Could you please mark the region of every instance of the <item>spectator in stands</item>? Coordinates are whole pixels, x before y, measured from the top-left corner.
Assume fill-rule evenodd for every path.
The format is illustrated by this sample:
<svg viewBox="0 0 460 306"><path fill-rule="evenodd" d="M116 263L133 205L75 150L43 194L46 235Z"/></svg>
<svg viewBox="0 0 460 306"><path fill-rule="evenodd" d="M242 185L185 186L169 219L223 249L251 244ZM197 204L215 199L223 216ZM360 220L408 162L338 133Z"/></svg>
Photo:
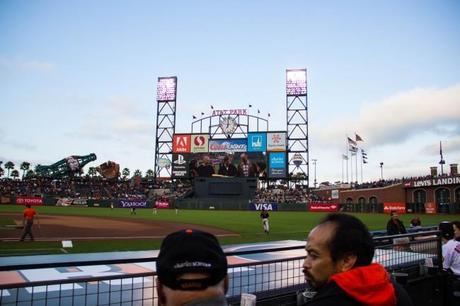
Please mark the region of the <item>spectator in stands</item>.
<svg viewBox="0 0 460 306"><path fill-rule="evenodd" d="M198 176L203 177L211 177L214 173L214 168L211 164L211 160L209 156L207 155L206 155L203 157L202 164L197 168Z"/></svg>
<svg viewBox="0 0 460 306"><path fill-rule="evenodd" d="M421 221L419 216L412 218L410 222L410 227L412 228L421 227Z"/></svg>
<svg viewBox="0 0 460 306"><path fill-rule="evenodd" d="M34 218L35 218L37 214L34 208L31 208L31 205L27 204L26 203L26 207L23 212L23 222L24 228L23 233L20 239L20 241L24 241L25 237L28 235L30 236L30 240L34 242L34 237L32 231L32 227L34 222Z"/></svg>
<svg viewBox="0 0 460 306"><path fill-rule="evenodd" d="M233 165L232 160L233 162L233 157L230 155L226 155L223 160L223 161L220 165L219 169L218 174L226 176L236 176L237 174L237 170L235 166Z"/></svg>
<svg viewBox="0 0 460 306"><path fill-rule="evenodd" d="M186 229L175 232L167 236L162 243L156 264L158 278L157 279L158 303L163 306L176 305L228 305L225 296L228 289L227 262L226 257L215 236L211 234L197 230L191 229Z"/></svg>
<svg viewBox="0 0 460 306"><path fill-rule="evenodd" d="M257 169L255 165L249 160L247 154L243 152L240 156L240 162L238 166L238 176L243 177L253 177L257 175Z"/></svg>
<svg viewBox="0 0 460 306"><path fill-rule="evenodd" d="M392 210L390 213L391 219L388 221L387 226L387 235L393 235L404 234L407 232L401 220L399 220L399 216L396 210Z"/></svg>
<svg viewBox="0 0 460 306"><path fill-rule="evenodd" d="M388 273L382 265L372 262L374 254L374 246L372 238L366 226L356 217L346 214L334 213L326 216L308 235L305 249L307 254L303 266L303 270L308 286L307 291L303 294L305 305L366 305L370 306L385 305L412 305L409 297L402 287L391 282Z"/></svg>
<svg viewBox="0 0 460 306"><path fill-rule="evenodd" d="M445 244L443 246L443 268L451 273L457 277L460 277L460 221L453 221L452 224L454 233L454 237Z"/></svg>

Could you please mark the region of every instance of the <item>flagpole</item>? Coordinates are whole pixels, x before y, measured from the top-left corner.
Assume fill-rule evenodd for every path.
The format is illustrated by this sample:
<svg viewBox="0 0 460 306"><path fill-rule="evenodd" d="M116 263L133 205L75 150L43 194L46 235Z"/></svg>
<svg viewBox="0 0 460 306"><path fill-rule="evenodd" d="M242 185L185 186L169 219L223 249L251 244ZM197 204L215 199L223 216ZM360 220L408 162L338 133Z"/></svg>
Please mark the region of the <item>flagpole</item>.
<svg viewBox="0 0 460 306"><path fill-rule="evenodd" d="M346 163L346 169L347 183L351 182L349 180L348 160L350 159L348 158L349 152L349 147L348 136L346 136L346 154L347 158Z"/></svg>
<svg viewBox="0 0 460 306"><path fill-rule="evenodd" d="M342 184L344 181L344 157L343 153L341 157L342 163Z"/></svg>
<svg viewBox="0 0 460 306"><path fill-rule="evenodd" d="M362 150L361 153L361 184L363 184L363 159Z"/></svg>
<svg viewBox="0 0 460 306"><path fill-rule="evenodd" d="M356 175L356 183L358 183L358 174L357 159L358 153L356 150L355 157L355 161L356 173L355 177Z"/></svg>

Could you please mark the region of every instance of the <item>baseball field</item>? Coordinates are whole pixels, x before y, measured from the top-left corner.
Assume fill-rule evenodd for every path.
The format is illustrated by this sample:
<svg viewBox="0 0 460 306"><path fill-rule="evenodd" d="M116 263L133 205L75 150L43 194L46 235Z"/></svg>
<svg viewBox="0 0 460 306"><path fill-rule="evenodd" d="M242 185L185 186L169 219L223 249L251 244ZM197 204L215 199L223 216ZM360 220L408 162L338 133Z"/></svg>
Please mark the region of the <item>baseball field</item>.
<svg viewBox="0 0 460 306"><path fill-rule="evenodd" d="M62 207L44 206L35 207L38 213L38 217L33 228L35 241L20 242L23 206L14 205L0 205L0 256L14 256L18 255L121 251L150 250L159 248L162 238L170 232L183 228L197 228L209 231L217 235L222 244L237 244L251 242L262 242L293 239L298 240L304 240L307 232L315 226L324 213L270 211L270 232L267 236L263 231L258 211L191 210L180 210L176 213L175 209L159 209L155 215L153 209L137 209L136 214L131 214L129 209L111 208ZM389 217L383 214L355 214L372 230L384 230ZM421 215L422 226L438 225L442 221L449 221L460 219L460 215L438 215ZM415 216L411 214L401 215L401 220L409 228L409 221ZM73 248L62 248L62 240L72 240Z"/></svg>

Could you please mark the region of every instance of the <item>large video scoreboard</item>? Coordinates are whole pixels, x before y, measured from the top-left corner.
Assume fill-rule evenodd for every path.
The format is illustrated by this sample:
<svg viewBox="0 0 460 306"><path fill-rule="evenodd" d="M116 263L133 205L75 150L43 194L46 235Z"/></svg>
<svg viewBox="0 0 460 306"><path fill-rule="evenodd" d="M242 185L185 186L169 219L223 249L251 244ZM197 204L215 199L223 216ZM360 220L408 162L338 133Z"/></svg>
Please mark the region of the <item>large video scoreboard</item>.
<svg viewBox="0 0 460 306"><path fill-rule="evenodd" d="M237 167L240 162L240 157L242 153L246 153L250 161L258 166L259 172L259 177L276 178L287 178L287 136L285 131L280 132L250 132L246 138L211 139L209 134L177 134L173 135L172 178L189 178L193 176L191 169L198 167L205 155L211 159L216 175L225 156L229 156L233 159L232 163Z"/></svg>

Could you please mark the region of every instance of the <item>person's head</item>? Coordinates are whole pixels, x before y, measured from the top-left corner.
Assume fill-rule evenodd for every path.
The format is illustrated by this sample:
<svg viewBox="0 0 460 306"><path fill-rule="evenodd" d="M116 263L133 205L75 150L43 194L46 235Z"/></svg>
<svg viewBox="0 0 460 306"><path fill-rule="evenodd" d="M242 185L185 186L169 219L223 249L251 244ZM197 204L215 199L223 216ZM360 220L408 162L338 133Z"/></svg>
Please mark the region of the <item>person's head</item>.
<svg viewBox="0 0 460 306"><path fill-rule="evenodd" d="M372 238L366 226L360 220L353 216L345 214L334 213L328 215L309 233L305 247L307 254L303 265L303 269L307 282L314 288L319 288L327 282L331 276L337 273L347 271L355 267L364 266L371 264L374 253L374 246Z"/></svg>
<svg viewBox="0 0 460 306"><path fill-rule="evenodd" d="M227 265L226 257L216 238L212 234L193 229L187 229L175 232L167 236L162 243L156 264L157 268L157 285L159 305L182 305L197 299L220 296L225 296L228 288Z"/></svg>
<svg viewBox="0 0 460 306"><path fill-rule="evenodd" d="M206 154L203 158L203 160L202 160L204 165L206 165L210 164L210 157L207 155Z"/></svg>
<svg viewBox="0 0 460 306"><path fill-rule="evenodd" d="M454 238L458 240L459 238L460 240L460 221L453 221L452 223L454 234Z"/></svg>
<svg viewBox="0 0 460 306"><path fill-rule="evenodd" d="M240 160L244 163L246 163L248 160L247 154L246 153L242 153L240 156Z"/></svg>
<svg viewBox="0 0 460 306"><path fill-rule="evenodd" d="M394 220L399 219L399 216L396 210L392 210L390 213L391 218Z"/></svg>

